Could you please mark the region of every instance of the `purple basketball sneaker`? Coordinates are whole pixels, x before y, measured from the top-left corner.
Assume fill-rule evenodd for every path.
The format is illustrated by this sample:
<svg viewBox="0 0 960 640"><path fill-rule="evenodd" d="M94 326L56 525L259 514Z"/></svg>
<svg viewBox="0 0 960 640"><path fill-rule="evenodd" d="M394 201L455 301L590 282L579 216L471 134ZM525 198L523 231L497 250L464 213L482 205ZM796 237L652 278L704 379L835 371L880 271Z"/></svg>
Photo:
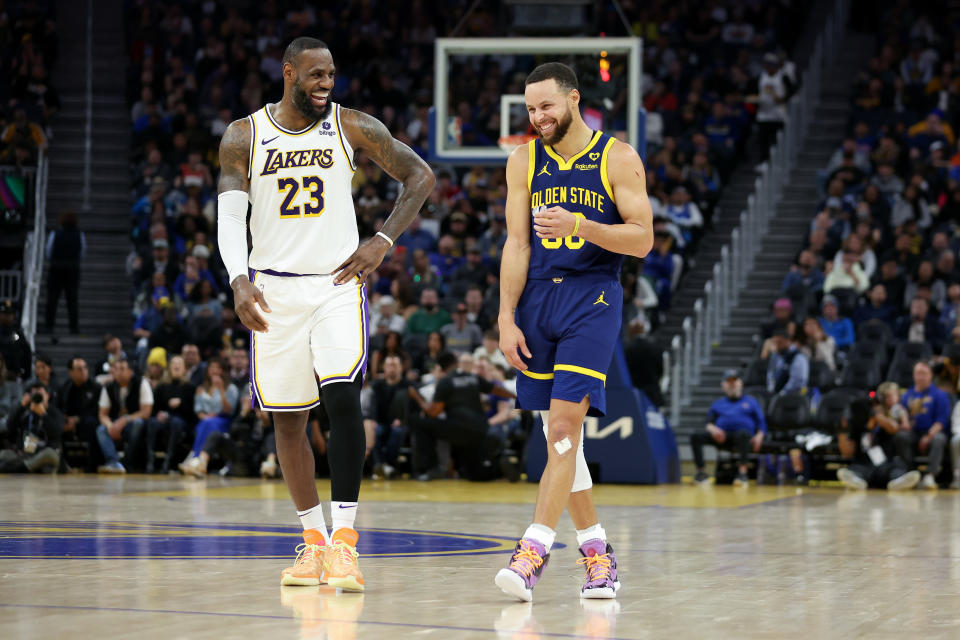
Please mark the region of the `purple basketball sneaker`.
<svg viewBox="0 0 960 640"><path fill-rule="evenodd" d="M508 567L499 571L495 579L496 585L504 592L526 602L532 601L532 590L538 581L544 568L548 562L549 556L544 546L540 542L527 538L521 538L517 545Z"/></svg>
<svg viewBox="0 0 960 640"><path fill-rule="evenodd" d="M611 545L600 539L593 539L584 543L580 548L581 557L576 563L585 565L586 577L586 582L581 591L581 598L596 599L604 599L615 598L616 594L620 587L620 583L618 579L616 556Z"/></svg>

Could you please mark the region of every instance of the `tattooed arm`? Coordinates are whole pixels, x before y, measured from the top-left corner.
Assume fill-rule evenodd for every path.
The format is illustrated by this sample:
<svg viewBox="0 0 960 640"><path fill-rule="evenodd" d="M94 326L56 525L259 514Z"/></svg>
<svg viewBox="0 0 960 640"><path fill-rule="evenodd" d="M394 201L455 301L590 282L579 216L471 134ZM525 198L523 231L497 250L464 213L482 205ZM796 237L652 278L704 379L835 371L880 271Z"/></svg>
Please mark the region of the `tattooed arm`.
<svg viewBox="0 0 960 640"><path fill-rule="evenodd" d="M341 119L347 138L354 149L363 149L371 159L402 185L392 212L380 231L395 241L416 216L435 184L435 176L429 166L405 144L393 138L387 128L376 118L355 110L342 109ZM391 245L380 236L375 236L360 246L354 254L338 268L337 284L345 282L358 274L363 283L367 275L378 267Z"/></svg>
<svg viewBox="0 0 960 640"><path fill-rule="evenodd" d="M248 176L251 129L247 118L232 122L225 132L221 141L219 153L221 172L218 187L218 244L224 264L227 268L231 286L234 292L235 310L240 321L252 331L267 331L267 322L257 309L257 303L264 312L270 311L261 291L252 285L249 279L247 267L247 238L246 221L249 180Z"/></svg>

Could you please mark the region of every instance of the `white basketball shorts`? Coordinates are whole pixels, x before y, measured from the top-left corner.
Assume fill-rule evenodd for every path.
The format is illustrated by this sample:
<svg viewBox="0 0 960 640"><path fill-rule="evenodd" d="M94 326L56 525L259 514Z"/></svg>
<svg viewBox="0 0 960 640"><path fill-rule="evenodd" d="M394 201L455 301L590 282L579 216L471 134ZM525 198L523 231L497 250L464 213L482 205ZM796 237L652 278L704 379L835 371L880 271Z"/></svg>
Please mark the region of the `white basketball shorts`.
<svg viewBox="0 0 960 640"><path fill-rule="evenodd" d="M262 291L271 312L263 314L268 324L268 332L252 332L251 349L251 395L254 405L270 411L297 411L311 408L320 403L319 387L331 383L352 381L365 370L368 350L367 338L368 312L365 289L357 280L341 285L334 285L334 275L282 275L253 271L252 283Z"/></svg>

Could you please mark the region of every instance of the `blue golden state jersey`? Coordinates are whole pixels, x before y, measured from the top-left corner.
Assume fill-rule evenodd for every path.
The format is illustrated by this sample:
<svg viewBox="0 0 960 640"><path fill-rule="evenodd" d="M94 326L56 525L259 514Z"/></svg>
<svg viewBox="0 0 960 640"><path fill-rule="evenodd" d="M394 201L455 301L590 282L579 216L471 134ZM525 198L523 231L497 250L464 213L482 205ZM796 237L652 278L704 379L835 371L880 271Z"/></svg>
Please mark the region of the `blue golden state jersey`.
<svg viewBox="0 0 960 640"><path fill-rule="evenodd" d="M531 248L528 280L550 279L578 273L605 274L614 280L618 279L623 256L603 249L576 236L551 239L538 238L532 224L532 215L538 211L553 206L559 206L586 219L605 224L618 224L623 222L615 203L607 172L609 152L617 140L597 130L590 142L581 152L566 160L539 139L528 143L528 182L531 212Z"/></svg>

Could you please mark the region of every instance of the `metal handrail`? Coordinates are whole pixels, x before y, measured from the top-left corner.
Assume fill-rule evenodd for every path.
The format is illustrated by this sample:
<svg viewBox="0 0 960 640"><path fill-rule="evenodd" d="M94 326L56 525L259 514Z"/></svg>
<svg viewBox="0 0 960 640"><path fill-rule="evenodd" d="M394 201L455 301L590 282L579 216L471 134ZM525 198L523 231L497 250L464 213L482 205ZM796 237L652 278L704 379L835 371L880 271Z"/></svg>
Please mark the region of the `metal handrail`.
<svg viewBox="0 0 960 640"><path fill-rule="evenodd" d="M46 207L47 187L49 171L49 161L42 149L39 153L34 193L35 201L33 230L27 233L24 249L24 289L23 312L21 316L21 326L26 340L34 349L37 321L37 309L45 255Z"/></svg>
<svg viewBox="0 0 960 640"><path fill-rule="evenodd" d="M843 37L850 0L840 0L833 5L833 12L828 15L821 33L816 39L804 73L801 89L789 100L787 122L776 138L764 171L755 181L753 193L748 196L746 208L740 215L738 227L733 230L729 247L722 247L720 259L713 265L712 278L704 286L704 296L696 300L692 315L683 319L681 335L674 336L671 342L670 418L673 425L678 425L682 419L682 407L690 402L692 385L700 383L703 368L711 363L713 346L720 341L723 327L728 323L733 308L753 266L762 241L793 168L798 160L803 141L811 126L813 113L819 103L824 67L833 61Z"/></svg>

